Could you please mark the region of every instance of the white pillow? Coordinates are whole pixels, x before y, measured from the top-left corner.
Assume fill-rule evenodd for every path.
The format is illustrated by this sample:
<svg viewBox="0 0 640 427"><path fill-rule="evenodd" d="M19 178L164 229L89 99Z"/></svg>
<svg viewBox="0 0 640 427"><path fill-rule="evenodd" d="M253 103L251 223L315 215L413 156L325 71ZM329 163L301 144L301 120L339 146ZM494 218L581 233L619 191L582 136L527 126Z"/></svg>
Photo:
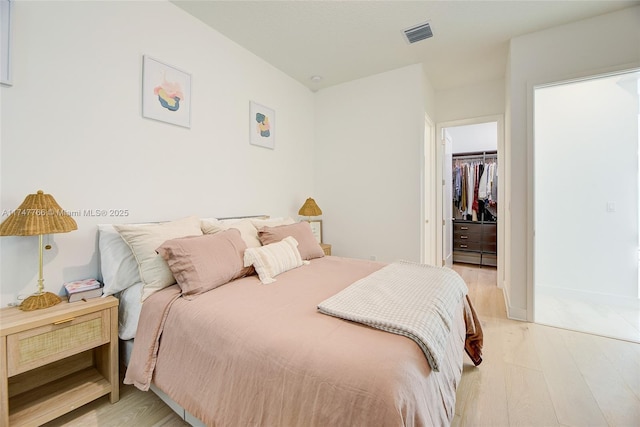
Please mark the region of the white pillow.
<svg viewBox="0 0 640 427"><path fill-rule="evenodd" d="M258 219L251 219L251 222L258 231L263 227L274 227L282 225L290 225L295 223L296 221L289 217L287 218L280 218Z"/></svg>
<svg viewBox="0 0 640 427"><path fill-rule="evenodd" d="M119 323L118 334L120 339L127 340L135 338L140 315L142 307L141 296L144 284L139 282L122 291L119 297L120 302L118 306L119 316L118 315Z"/></svg>
<svg viewBox="0 0 640 427"><path fill-rule="evenodd" d="M157 224L133 225L113 225L130 248L136 259L139 269L141 278L144 285L142 295L142 301L148 298L151 294L175 283L175 280L166 262L155 250L166 241L175 238L202 235L200 221L197 217L193 216L179 220Z"/></svg>
<svg viewBox="0 0 640 427"><path fill-rule="evenodd" d="M127 244L113 226L112 224L98 224L99 238L100 266L103 284L103 296L113 295L128 288L141 280L138 265L132 251Z"/></svg>
<svg viewBox="0 0 640 427"><path fill-rule="evenodd" d="M213 234L233 228L240 230L241 237L247 245L247 247L260 247L261 244L258 238L258 231L249 219L218 220L213 218L201 219L201 229L204 234Z"/></svg>
<svg viewBox="0 0 640 427"><path fill-rule="evenodd" d="M244 255L244 266L247 267L253 265L262 283L266 285L275 281L274 277L282 273L305 264L309 264L309 261L303 261L297 247L298 243L295 238L289 236L278 242L270 244L257 248L246 248Z"/></svg>

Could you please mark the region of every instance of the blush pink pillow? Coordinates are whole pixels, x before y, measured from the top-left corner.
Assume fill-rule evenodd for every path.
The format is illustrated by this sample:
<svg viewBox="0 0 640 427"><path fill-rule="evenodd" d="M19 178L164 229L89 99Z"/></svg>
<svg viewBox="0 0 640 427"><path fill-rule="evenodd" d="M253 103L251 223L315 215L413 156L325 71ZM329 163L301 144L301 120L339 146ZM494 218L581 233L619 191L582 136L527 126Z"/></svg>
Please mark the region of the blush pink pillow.
<svg viewBox="0 0 640 427"><path fill-rule="evenodd" d="M247 247L237 229L230 229L219 233L192 237L179 238L166 241L156 250L167 263L184 296L196 295L213 289L250 273L252 268L244 268L244 253Z"/></svg>
<svg viewBox="0 0 640 427"><path fill-rule="evenodd" d="M263 246L264 245L278 242L289 236L293 236L298 243L298 250L303 260L308 260L325 256L323 249L317 241L308 222L302 221L297 223L288 225L284 225L273 227L264 227L259 230L258 237Z"/></svg>

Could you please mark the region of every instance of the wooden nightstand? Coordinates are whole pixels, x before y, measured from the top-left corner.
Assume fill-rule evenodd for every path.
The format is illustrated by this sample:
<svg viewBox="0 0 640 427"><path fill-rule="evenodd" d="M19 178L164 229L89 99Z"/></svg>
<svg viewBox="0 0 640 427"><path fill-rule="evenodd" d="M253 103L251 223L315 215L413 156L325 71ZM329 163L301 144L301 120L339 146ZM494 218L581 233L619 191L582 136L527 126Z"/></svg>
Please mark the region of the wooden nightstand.
<svg viewBox="0 0 640 427"><path fill-rule="evenodd" d="M0 309L0 426L39 425L58 417L108 393L112 404L119 400L118 352L118 300L110 296L71 303L63 302L50 308L26 312L20 310L16 307Z"/></svg>
<svg viewBox="0 0 640 427"><path fill-rule="evenodd" d="M329 244L321 243L320 245L322 248L325 254L326 255L330 256L331 254L331 245Z"/></svg>

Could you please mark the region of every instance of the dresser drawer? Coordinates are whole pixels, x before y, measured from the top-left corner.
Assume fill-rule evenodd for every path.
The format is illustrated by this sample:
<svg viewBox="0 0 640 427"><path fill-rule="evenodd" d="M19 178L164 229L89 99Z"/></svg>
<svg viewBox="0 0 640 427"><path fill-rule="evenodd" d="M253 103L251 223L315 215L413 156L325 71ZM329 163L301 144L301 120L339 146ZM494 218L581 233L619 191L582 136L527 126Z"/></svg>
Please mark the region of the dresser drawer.
<svg viewBox="0 0 640 427"><path fill-rule="evenodd" d="M478 243L482 241L482 234L478 231L479 232L474 231L470 232L466 230L459 230L461 231L456 230L454 233L454 242L459 243L463 243L474 242Z"/></svg>
<svg viewBox="0 0 640 427"><path fill-rule="evenodd" d="M480 251L483 245L479 242L475 242L471 241L465 242L455 241L453 245L453 250L456 251Z"/></svg>
<svg viewBox="0 0 640 427"><path fill-rule="evenodd" d="M7 346L10 350L7 355L8 373L9 377L64 358L109 342L110 338L110 313L108 309L100 311L66 319L50 324L7 336Z"/></svg>
<svg viewBox="0 0 640 427"><path fill-rule="evenodd" d="M481 233L482 229L482 224L480 223L464 222L458 222L454 221L454 233L456 232Z"/></svg>
<svg viewBox="0 0 640 427"><path fill-rule="evenodd" d="M495 244L497 240L497 234L494 232L491 232L487 233L483 233L482 236L482 241L485 245L488 244Z"/></svg>
<svg viewBox="0 0 640 427"><path fill-rule="evenodd" d="M482 231L483 235L491 235L496 236L497 232L497 228L496 223L484 223L482 226Z"/></svg>

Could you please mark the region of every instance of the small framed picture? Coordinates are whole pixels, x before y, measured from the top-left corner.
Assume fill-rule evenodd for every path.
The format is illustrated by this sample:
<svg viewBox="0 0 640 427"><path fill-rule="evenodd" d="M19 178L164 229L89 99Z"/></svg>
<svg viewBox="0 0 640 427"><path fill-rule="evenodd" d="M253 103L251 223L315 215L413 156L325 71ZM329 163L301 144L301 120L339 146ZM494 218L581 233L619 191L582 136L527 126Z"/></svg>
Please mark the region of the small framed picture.
<svg viewBox="0 0 640 427"><path fill-rule="evenodd" d="M250 144L260 146L267 148L274 149L275 141L275 111L267 107L251 101L250 106Z"/></svg>
<svg viewBox="0 0 640 427"><path fill-rule="evenodd" d="M11 0L0 0L0 84L7 86L11 86L12 82L11 69L11 54L12 42L11 38L12 34L12 4Z"/></svg>
<svg viewBox="0 0 640 427"><path fill-rule="evenodd" d="M144 117L190 128L191 124L191 75L172 66L168 65L148 56L143 55L142 113Z"/></svg>
<svg viewBox="0 0 640 427"><path fill-rule="evenodd" d="M308 220L309 224L310 222L311 229L318 243L322 243L322 220Z"/></svg>

